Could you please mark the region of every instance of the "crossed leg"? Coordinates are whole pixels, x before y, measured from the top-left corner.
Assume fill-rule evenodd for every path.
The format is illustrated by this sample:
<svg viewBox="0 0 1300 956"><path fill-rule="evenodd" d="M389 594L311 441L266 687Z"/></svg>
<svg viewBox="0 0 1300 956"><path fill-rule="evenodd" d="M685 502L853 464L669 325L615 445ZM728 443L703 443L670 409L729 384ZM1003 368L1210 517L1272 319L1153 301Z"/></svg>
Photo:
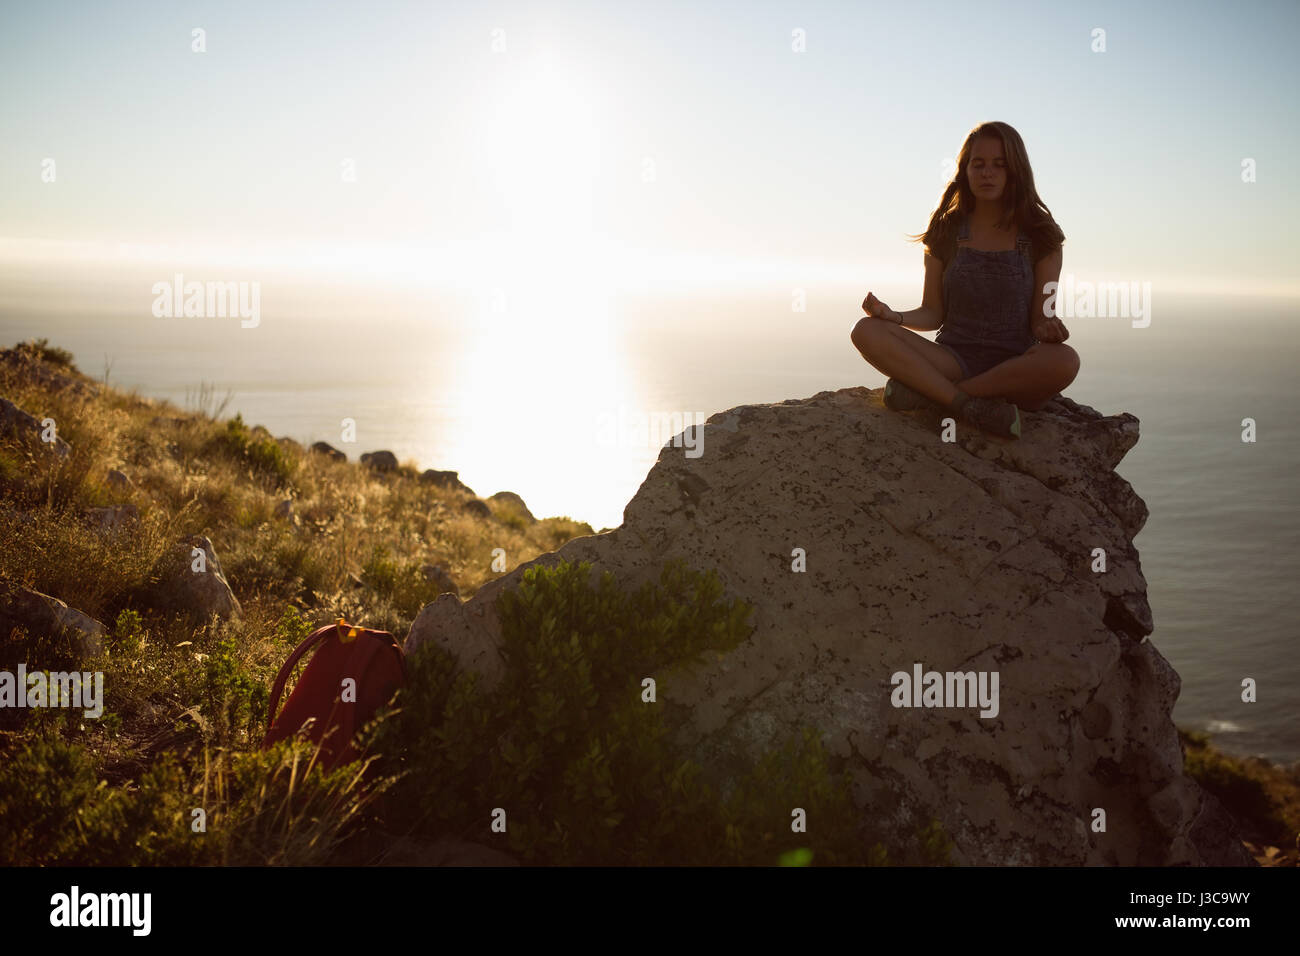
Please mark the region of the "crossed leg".
<svg viewBox="0 0 1300 956"><path fill-rule="evenodd" d="M942 405L950 405L960 390L972 396L1004 398L1026 411L1035 411L1072 382L1078 373L1080 362L1077 352L1065 343L1036 343L1021 355L1004 361L976 376L965 378L955 357L943 347L910 330L881 319L866 317L858 320L851 333L852 342L866 360L885 375L895 378Z"/></svg>
<svg viewBox="0 0 1300 956"><path fill-rule="evenodd" d="M851 332L851 340L866 361L885 375L895 378L936 402L946 406L956 399L959 390L953 383L962 377L962 370L955 357L943 347L910 330L888 321L866 316L858 321Z"/></svg>
<svg viewBox="0 0 1300 956"><path fill-rule="evenodd" d="M1063 343L1036 343L1021 355L1006 360L978 375L955 382L956 387L973 396L1004 398L1026 411L1037 411L1052 397L1066 388L1075 378L1081 365L1077 351Z"/></svg>

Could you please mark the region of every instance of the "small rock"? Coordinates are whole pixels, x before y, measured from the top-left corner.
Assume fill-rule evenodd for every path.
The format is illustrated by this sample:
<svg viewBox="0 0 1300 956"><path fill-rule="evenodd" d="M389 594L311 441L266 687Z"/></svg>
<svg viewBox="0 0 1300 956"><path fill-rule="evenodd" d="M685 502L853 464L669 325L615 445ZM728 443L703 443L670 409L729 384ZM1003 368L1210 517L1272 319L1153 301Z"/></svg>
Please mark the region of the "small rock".
<svg viewBox="0 0 1300 956"><path fill-rule="evenodd" d="M441 471L429 469L420 474L420 481L444 488L463 491L472 496L475 492L459 480L457 471Z"/></svg>
<svg viewBox="0 0 1300 956"><path fill-rule="evenodd" d="M123 472L116 469L110 469L107 474L107 482L110 487L121 491L128 492L134 490L134 482Z"/></svg>
<svg viewBox="0 0 1300 956"><path fill-rule="evenodd" d="M84 656L93 657L102 652L105 629L104 625L56 598L28 588L0 582L0 640L8 640L15 628L22 627L32 636L56 636L63 632L74 639L79 652Z"/></svg>
<svg viewBox="0 0 1300 956"><path fill-rule="evenodd" d="M275 439L277 443L284 451L299 455L304 453L303 445L290 437L280 437Z"/></svg>
<svg viewBox="0 0 1300 956"><path fill-rule="evenodd" d="M276 505L274 513L277 518L282 518L288 520L292 520L293 516L292 505L292 499L284 499Z"/></svg>
<svg viewBox="0 0 1300 956"><path fill-rule="evenodd" d="M322 454L335 461L346 461L347 457L345 453L337 449L323 441L317 441L310 446L310 449L313 453Z"/></svg>
<svg viewBox="0 0 1300 956"><path fill-rule="evenodd" d="M506 491L501 491L491 496L487 501L504 503L520 512L527 522L535 524L537 520L532 514L520 496L514 492Z"/></svg>
<svg viewBox="0 0 1300 956"><path fill-rule="evenodd" d="M493 516L491 510L487 504L481 500L476 498L471 498L466 501L462 507L465 512L484 518L490 518Z"/></svg>
<svg viewBox="0 0 1300 956"><path fill-rule="evenodd" d="M361 462L376 471L387 472L395 470L399 465L395 455L390 451L382 450L374 452L366 453L361 456Z"/></svg>
<svg viewBox="0 0 1300 956"><path fill-rule="evenodd" d="M427 580L438 588L438 594L449 592L459 595L459 589L455 582L445 568L440 565L424 564L420 570Z"/></svg>
<svg viewBox="0 0 1300 956"><path fill-rule="evenodd" d="M17 406L7 399L0 398L0 434L9 434L39 442L44 446L52 449L61 460L66 459L71 452L71 446L56 434L53 442L47 442L42 439L42 434L45 430L40 420Z"/></svg>

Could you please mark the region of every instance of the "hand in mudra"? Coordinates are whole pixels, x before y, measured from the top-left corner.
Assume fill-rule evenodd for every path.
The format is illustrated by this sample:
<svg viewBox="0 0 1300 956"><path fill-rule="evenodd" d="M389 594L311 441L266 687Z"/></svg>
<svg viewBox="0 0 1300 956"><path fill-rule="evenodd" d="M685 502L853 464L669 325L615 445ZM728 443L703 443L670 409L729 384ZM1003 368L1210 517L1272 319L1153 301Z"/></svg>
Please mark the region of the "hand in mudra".
<svg viewBox="0 0 1300 956"><path fill-rule="evenodd" d="M1033 325L1031 330L1034 337L1037 341L1047 343L1057 343L1064 342L1069 336L1069 332L1061 321L1054 317L1044 317L1038 319Z"/></svg>
<svg viewBox="0 0 1300 956"><path fill-rule="evenodd" d="M891 308L869 292L861 305L868 316L878 318L896 323L900 320L898 314Z"/></svg>

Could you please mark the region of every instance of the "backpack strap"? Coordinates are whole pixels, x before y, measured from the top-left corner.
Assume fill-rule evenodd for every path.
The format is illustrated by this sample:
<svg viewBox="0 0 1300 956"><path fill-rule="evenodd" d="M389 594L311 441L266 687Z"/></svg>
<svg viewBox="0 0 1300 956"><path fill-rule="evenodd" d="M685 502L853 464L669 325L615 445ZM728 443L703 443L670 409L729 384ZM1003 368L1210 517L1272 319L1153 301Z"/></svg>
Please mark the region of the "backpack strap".
<svg viewBox="0 0 1300 956"><path fill-rule="evenodd" d="M280 698L288 678L297 662L312 646L327 636L329 632L342 627L342 624L329 624L317 629L305 638L295 649L280 670L275 681L270 699L267 727L269 732L274 723Z"/></svg>

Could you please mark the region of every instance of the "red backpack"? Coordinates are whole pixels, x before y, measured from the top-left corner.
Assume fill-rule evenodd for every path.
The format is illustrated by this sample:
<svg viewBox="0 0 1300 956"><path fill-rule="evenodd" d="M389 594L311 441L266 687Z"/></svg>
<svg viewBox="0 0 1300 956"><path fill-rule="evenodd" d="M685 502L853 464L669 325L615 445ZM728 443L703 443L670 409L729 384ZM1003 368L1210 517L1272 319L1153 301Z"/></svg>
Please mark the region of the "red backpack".
<svg viewBox="0 0 1300 956"><path fill-rule="evenodd" d="M404 682L404 651L390 632L350 626L342 620L315 630L297 646L278 674L271 694L267 730L262 749L293 736L309 718L317 718L307 735L320 745L320 763L328 770L359 757L353 738L357 730L373 717L377 710L391 700L393 694ZM284 686L296 663L317 641L322 643L307 665L278 717L276 711ZM345 680L355 682L345 691Z"/></svg>

